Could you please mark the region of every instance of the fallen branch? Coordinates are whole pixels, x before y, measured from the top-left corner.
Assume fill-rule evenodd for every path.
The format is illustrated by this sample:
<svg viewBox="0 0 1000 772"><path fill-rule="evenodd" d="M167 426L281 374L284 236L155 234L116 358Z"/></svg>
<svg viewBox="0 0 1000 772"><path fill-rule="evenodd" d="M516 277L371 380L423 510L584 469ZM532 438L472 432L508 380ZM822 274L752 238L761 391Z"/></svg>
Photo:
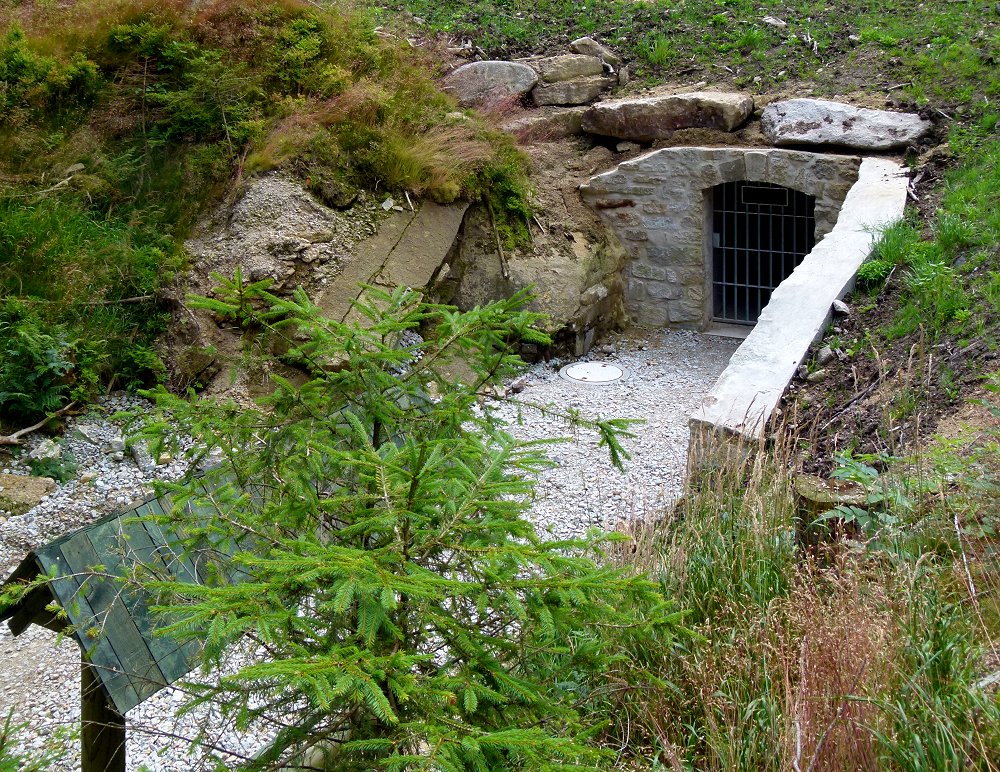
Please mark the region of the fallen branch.
<svg viewBox="0 0 1000 772"><path fill-rule="evenodd" d="M839 410L818 430L822 432L828 428L839 418L858 402L870 394L877 387L884 382L885 378L878 378L860 393L856 395L851 399Z"/></svg>
<svg viewBox="0 0 1000 772"><path fill-rule="evenodd" d="M84 301L82 305L92 306L125 305L134 304L151 301L156 299L156 295L144 295L115 300L106 300Z"/></svg>
<svg viewBox="0 0 1000 772"><path fill-rule="evenodd" d="M88 306L129 305L152 301L156 299L156 295L142 295L122 299L82 301L79 305ZM27 304L52 304L58 302L50 300L34 298L21 298L20 301Z"/></svg>
<svg viewBox="0 0 1000 772"><path fill-rule="evenodd" d="M0 436L0 446L15 446L20 444L20 438L37 430L43 427L51 420L64 414L76 405L75 401L54 412L32 426L26 427L6 436Z"/></svg>

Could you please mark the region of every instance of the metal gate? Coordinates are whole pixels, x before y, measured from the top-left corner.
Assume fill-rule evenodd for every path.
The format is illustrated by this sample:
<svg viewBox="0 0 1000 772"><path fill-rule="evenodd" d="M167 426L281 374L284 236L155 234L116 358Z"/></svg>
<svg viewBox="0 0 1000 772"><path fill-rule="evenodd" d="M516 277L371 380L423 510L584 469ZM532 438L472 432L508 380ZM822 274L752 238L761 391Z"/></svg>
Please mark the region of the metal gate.
<svg viewBox="0 0 1000 772"><path fill-rule="evenodd" d="M815 244L815 197L770 183L738 181L715 186L713 191L713 317L715 321L752 325L769 301L772 290L794 270Z"/></svg>

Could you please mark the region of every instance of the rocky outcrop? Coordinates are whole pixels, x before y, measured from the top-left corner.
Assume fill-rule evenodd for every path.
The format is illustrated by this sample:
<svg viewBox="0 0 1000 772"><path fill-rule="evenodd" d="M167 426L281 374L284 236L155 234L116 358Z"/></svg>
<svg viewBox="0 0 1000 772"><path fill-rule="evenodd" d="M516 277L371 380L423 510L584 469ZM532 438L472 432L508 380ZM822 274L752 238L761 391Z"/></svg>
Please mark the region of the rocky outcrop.
<svg viewBox="0 0 1000 772"><path fill-rule="evenodd" d="M761 122L764 135L776 145L808 145L846 147L864 150L884 150L904 147L916 141L931 129L931 123L914 114L862 108L827 100L800 98L773 103L764 109Z"/></svg>
<svg viewBox="0 0 1000 772"><path fill-rule="evenodd" d="M56 482L52 478L23 475L0 474L0 510L8 516L15 516L23 514L38 505L44 497L55 491L56 487Z"/></svg>
<svg viewBox="0 0 1000 772"><path fill-rule="evenodd" d="M753 109L753 100L749 95L720 92L695 92L689 93L607 101L595 105L583 116L583 130L589 133L629 140L648 142L667 137L677 129L698 128L732 131L744 123Z"/></svg>
<svg viewBox="0 0 1000 772"><path fill-rule="evenodd" d="M242 195L233 205L222 205L185 245L196 262L196 274L206 278L213 271L230 277L238 266L246 280L272 279L272 292L286 293L299 286L311 289L338 274L358 243L375 231L378 221L385 217L377 202L362 194L349 211L341 212L323 205L307 192L296 179L281 173L271 173L254 179L247 183ZM211 283L192 288L203 293L211 289Z"/></svg>
<svg viewBox="0 0 1000 772"><path fill-rule="evenodd" d="M595 164L611 158L610 151L582 154L573 143L543 143L527 148L534 164L535 202L536 214L530 224L532 240L518 249L498 248L498 240L488 210L481 204L472 205L467 213L458 240L439 276L435 293L439 299L466 309L510 296L514 292L531 286L535 298L530 309L548 314L548 331L554 334L560 346L583 355L598 332L619 325L623 320L621 272L626 254L616 239L612 238L596 214L585 205L577 192L577 185L589 177Z"/></svg>
<svg viewBox="0 0 1000 772"><path fill-rule="evenodd" d="M520 62L497 61L476 61L459 67L447 75L442 84L442 89L454 96L462 107L485 107L513 98L519 98L528 93L538 81L538 75L534 69Z"/></svg>

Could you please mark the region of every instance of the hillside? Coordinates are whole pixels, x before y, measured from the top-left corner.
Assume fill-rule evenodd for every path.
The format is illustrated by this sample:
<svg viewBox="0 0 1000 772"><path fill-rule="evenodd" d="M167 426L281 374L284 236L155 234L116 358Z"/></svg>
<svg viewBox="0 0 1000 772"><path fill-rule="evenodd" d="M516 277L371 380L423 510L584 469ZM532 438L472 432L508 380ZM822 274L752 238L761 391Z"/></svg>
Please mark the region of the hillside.
<svg viewBox="0 0 1000 772"><path fill-rule="evenodd" d="M312 522L301 500L339 509L313 531L344 527L359 585L331 552L262 512L241 526L272 534L281 559L261 568L260 619L249 594L213 597L231 605L206 637L212 657L246 631L264 650L282 653L263 671L206 689L235 723L248 722L247 694L280 713L286 687L299 698L294 731L275 732L274 757L243 758L240 768L263 769L305 759L330 769L414 769L443 747L439 768L794 769L999 769L1000 765L1000 167L1000 12L993 1L593 0L582 5L554 0L309 2L90 0L56 3L0 0L0 436L37 423L58 436L62 417L93 409L102 394L161 386L157 429L225 448L234 471L272 476L290 522ZM801 95L918 114L933 125L924 138L897 153L911 174L905 219L879 235L847 306L812 349L761 442L710 458L688 481L683 495L640 520L621 497L595 522L618 523L625 541L604 543L570 532L559 556L533 542L528 518L544 461L522 447L494 489L464 489L463 463L489 483L505 441L487 406L525 390L508 356L601 352L606 330L620 328L621 252L577 193L591 175L652 149L684 145L759 144L762 107ZM542 112L514 98L484 110L460 107L441 79L468 61L559 55L585 34L617 53L615 96L724 90L752 96L755 113L739 131L687 130L659 140L621 143L589 134L531 137L518 123ZM362 278L391 274L390 256L422 216L449 222L423 283L429 297L460 304L468 315L428 307L399 280L364 311L373 333L347 311L323 322L314 314L354 298L328 298L343 257L392 241ZM401 665L409 599L440 591L459 617L499 598L504 624L442 642L433 631L425 650ZM456 507L433 486L460 491L478 540L466 554L457 518L419 533L358 508L398 494L409 509ZM339 637L306 612L319 597L331 619L352 614L345 637L373 686L343 686L326 645ZM618 454L628 421L590 423L573 402L555 417L593 435L590 452ZM374 440L338 423L345 452L323 434L345 405L371 412ZM225 366L268 374L255 387L275 391L264 411L226 379ZM412 569L408 538L441 550L437 528L451 538L432 570ZM349 471L324 493L304 477L342 454ZM531 284L540 295L529 308L564 314L547 320L495 295ZM465 361L437 370L438 346L462 350L477 371L470 389ZM286 246L283 222L322 234ZM181 591L172 601L208 618L215 612ZM410 405L428 400L428 420L400 411L399 388ZM524 588L522 573L537 572L556 589ZM305 264L281 280L283 249ZM131 396L110 398L153 416L155 408ZM0 766L19 754L0 731ZM0 465L22 470L27 462L15 447ZM80 477L71 464L33 471ZM204 402L172 397L208 386ZM407 676L438 679L421 692ZM406 583L420 571L434 591ZM487 572L478 561L508 548ZM441 666L438 645L460 652ZM292 284L321 298L313 309ZM486 590L452 589L471 577ZM271 273L250 273L260 255ZM503 655L480 655L486 639ZM361 478L366 496L348 491Z"/></svg>

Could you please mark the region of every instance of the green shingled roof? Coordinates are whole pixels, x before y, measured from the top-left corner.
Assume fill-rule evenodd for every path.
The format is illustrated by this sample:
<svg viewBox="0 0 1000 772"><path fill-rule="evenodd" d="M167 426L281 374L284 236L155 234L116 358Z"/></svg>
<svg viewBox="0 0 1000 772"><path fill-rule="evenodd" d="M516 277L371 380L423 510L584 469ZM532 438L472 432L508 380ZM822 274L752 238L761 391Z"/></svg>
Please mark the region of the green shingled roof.
<svg viewBox="0 0 1000 772"><path fill-rule="evenodd" d="M119 578L133 575L137 568L199 584L206 580L202 566L180 555L178 535L143 517L171 512L173 505L169 498L151 498L127 512L112 515L62 537L29 554L4 584L29 581L40 575L56 577L27 596L16 605L0 612L0 621L8 620L13 632L18 635L31 621L39 622L44 613L29 619L26 615L40 612L53 600L67 612L72 633L99 676L115 708L122 714L196 667L201 648L194 640L181 645L168 636L155 635L149 611L150 594L135 583L123 583ZM188 511L194 518L206 514Z"/></svg>

